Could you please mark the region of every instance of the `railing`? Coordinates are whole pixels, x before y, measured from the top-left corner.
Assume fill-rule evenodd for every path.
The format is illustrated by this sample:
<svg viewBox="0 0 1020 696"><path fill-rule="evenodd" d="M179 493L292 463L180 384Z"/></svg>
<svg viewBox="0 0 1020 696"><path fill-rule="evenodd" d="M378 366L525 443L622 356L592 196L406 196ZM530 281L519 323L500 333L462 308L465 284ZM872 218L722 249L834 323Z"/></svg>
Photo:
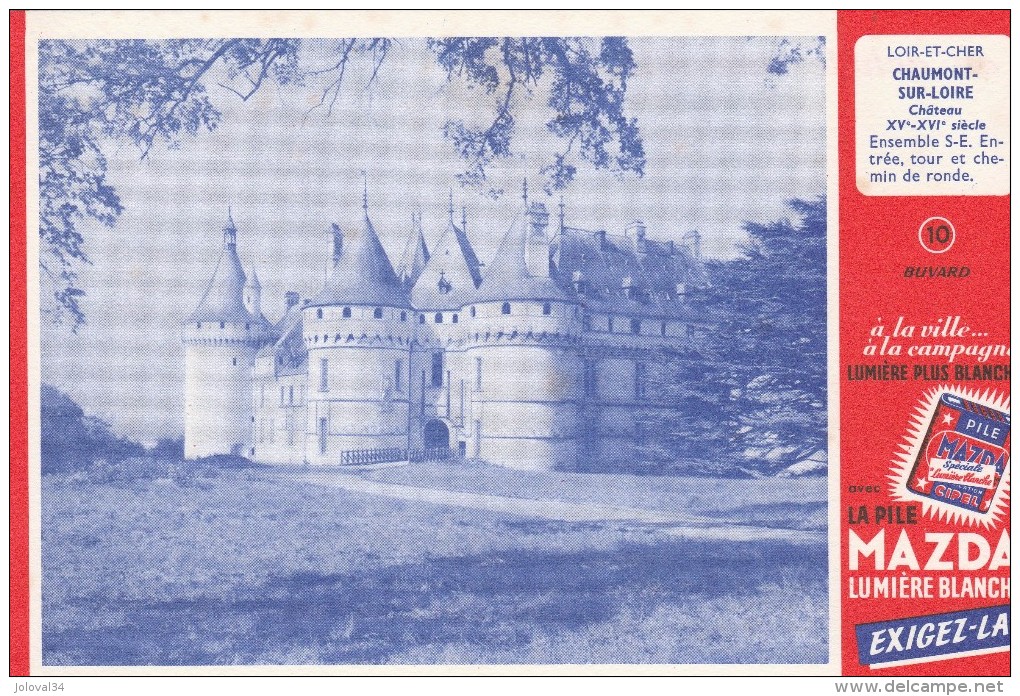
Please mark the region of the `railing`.
<svg viewBox="0 0 1020 696"><path fill-rule="evenodd" d="M441 447L410 451L410 457L407 449L399 448L345 450L340 453L340 466L356 466L405 461L414 462L424 462L445 461L453 458L453 451L448 447Z"/></svg>

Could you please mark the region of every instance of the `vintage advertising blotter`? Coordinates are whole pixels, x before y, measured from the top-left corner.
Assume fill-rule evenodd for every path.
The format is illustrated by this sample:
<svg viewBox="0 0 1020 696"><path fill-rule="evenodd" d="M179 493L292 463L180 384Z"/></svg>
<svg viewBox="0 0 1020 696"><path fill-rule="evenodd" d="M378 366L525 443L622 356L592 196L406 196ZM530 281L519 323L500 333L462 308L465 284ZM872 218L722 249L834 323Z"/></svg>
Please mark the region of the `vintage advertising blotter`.
<svg viewBox="0 0 1020 696"><path fill-rule="evenodd" d="M1009 12L901 12L108 12L11 13L12 219L11 675L61 678L76 675L608 674L930 677L1010 674Z"/></svg>

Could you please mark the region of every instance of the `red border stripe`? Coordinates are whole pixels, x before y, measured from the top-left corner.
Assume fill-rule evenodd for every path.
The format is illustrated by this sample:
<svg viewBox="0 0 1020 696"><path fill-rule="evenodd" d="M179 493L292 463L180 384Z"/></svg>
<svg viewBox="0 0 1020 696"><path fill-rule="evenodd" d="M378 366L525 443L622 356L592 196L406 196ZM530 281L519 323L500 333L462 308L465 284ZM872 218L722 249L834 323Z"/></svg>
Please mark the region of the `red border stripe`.
<svg viewBox="0 0 1020 696"><path fill-rule="evenodd" d="M10 579L10 653L9 672L11 676L28 676L30 668L29 634L29 537L28 476L27 293L26 127L25 54L25 11L10 11L10 339L10 534L9 557Z"/></svg>

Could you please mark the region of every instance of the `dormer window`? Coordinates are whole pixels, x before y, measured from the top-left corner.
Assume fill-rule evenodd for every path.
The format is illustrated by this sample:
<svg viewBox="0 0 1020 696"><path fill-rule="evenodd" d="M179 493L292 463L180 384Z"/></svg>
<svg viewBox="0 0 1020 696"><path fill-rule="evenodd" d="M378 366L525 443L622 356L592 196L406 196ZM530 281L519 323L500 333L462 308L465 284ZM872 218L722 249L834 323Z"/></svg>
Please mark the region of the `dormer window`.
<svg viewBox="0 0 1020 696"><path fill-rule="evenodd" d="M543 315L550 315L551 313L551 303L547 302L543 304Z"/></svg>
<svg viewBox="0 0 1020 696"><path fill-rule="evenodd" d="M504 302L502 305L502 314L506 315L510 315L511 313L511 306L509 302Z"/></svg>
<svg viewBox="0 0 1020 696"><path fill-rule="evenodd" d="M344 307L342 313L342 317L345 318L350 318L351 316L351 308L349 307Z"/></svg>
<svg viewBox="0 0 1020 696"><path fill-rule="evenodd" d="M383 310L381 307L377 307L374 311L374 318L377 319L382 319L383 317Z"/></svg>
<svg viewBox="0 0 1020 696"><path fill-rule="evenodd" d="M437 286L440 293L443 294L447 294L452 291L453 287L451 283L445 278L445 272L441 271Z"/></svg>
<svg viewBox="0 0 1020 696"><path fill-rule="evenodd" d="M632 334L639 335L641 332L641 321L638 319L631 319L630 324Z"/></svg>

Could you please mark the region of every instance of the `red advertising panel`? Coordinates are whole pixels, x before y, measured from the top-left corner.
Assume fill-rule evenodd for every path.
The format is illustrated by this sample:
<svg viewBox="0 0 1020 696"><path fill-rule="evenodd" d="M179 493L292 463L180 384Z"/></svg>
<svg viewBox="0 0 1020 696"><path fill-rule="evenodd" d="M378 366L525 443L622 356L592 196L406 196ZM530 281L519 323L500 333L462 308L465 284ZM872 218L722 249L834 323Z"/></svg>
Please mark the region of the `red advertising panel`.
<svg viewBox="0 0 1020 696"><path fill-rule="evenodd" d="M1000 116L1008 101L1008 12L847 12L838 13L838 38L840 177L839 263L842 568L842 660L846 675L1003 675L1009 673L1009 481L1010 435L1008 121Z"/></svg>

